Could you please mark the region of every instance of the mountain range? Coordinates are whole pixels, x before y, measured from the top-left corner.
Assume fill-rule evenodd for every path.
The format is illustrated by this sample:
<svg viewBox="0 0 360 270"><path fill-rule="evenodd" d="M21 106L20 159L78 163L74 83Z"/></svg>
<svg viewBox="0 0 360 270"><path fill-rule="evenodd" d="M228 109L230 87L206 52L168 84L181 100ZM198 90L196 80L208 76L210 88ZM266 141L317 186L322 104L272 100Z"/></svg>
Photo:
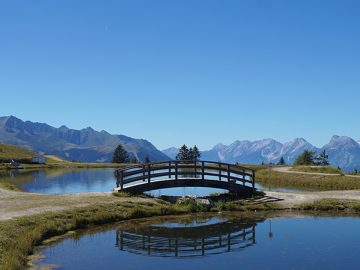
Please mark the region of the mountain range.
<svg viewBox="0 0 360 270"><path fill-rule="evenodd" d="M345 171L351 171L355 169L360 169L360 142L345 136L338 136L334 135L331 139L329 143L320 148L314 146L302 138L298 138L292 141L283 144L273 139L266 139L254 141L250 141L246 140L242 141L236 141L230 145L216 144L211 150L203 151L201 153L201 159L212 161L220 161L230 163L254 164L269 163L277 163L282 156L287 164L292 164L301 153L306 150L310 150L319 153L324 149L328 153L331 166L338 166ZM173 147L163 150L163 153L171 158L175 158L178 152L178 148Z"/></svg>
<svg viewBox="0 0 360 270"><path fill-rule="evenodd" d="M23 121L13 116L0 117L0 143L16 145L43 154L57 155L66 159L85 162L111 162L113 152L117 145L122 144L131 157L135 157L142 162L147 154L152 161L166 160L170 158L164 154L148 141L143 139L136 139L122 135L112 135L105 131L96 131L90 127L79 130L71 129L65 126L56 128L44 123L36 123L28 121Z"/></svg>
<svg viewBox="0 0 360 270"><path fill-rule="evenodd" d="M178 152L178 148L173 147L160 151L148 141L143 139L136 139L123 135L114 135L104 131L96 131L90 127L79 130L71 129L63 125L58 128L42 123L21 120L13 116L0 117L0 143L16 145L43 154L57 155L66 159L85 162L111 162L114 149L120 143L129 153L131 157L135 157L142 162L147 154L151 161L161 161L175 158ZM229 145L217 144L212 149L200 152L203 160L218 161L233 163L237 162L245 164L277 163L282 156L287 164L292 164L299 155L305 150L311 150L317 153L325 149L328 154L331 165L340 167L345 171L351 171L355 169L360 169L360 142L348 137L334 135L329 143L320 148L314 146L301 137L290 142L281 143L273 139L266 139L254 141L236 141Z"/></svg>

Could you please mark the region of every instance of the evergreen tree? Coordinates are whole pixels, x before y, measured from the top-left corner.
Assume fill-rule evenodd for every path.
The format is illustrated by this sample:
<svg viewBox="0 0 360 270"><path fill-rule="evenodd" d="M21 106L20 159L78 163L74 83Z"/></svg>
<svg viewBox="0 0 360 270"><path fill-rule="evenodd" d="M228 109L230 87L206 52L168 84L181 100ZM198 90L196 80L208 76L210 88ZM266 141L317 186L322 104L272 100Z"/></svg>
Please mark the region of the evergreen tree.
<svg viewBox="0 0 360 270"><path fill-rule="evenodd" d="M187 161L191 159L190 155L190 151L186 145L184 143L184 145L180 147L179 152L176 157L176 160L185 161Z"/></svg>
<svg viewBox="0 0 360 270"><path fill-rule="evenodd" d="M146 154L144 159L144 163L150 163L151 162L148 155Z"/></svg>
<svg viewBox="0 0 360 270"><path fill-rule="evenodd" d="M277 164L278 165L285 165L286 164L284 159L282 156Z"/></svg>
<svg viewBox="0 0 360 270"><path fill-rule="evenodd" d="M127 152L120 143L116 148L114 152L112 162L115 163L126 163L130 161L129 158L129 156Z"/></svg>
<svg viewBox="0 0 360 270"><path fill-rule="evenodd" d="M133 157L130 162L133 163L139 163L138 159L134 156Z"/></svg>
<svg viewBox="0 0 360 270"><path fill-rule="evenodd" d="M328 155L326 154L326 150L323 150L320 154L320 155L315 158L315 164L317 165L328 166L330 164L328 160Z"/></svg>
<svg viewBox="0 0 360 270"><path fill-rule="evenodd" d="M294 163L294 165L314 165L314 152L312 151L306 150L299 156L298 156Z"/></svg>
<svg viewBox="0 0 360 270"><path fill-rule="evenodd" d="M184 143L184 145L180 147L178 155L176 156L176 160L185 161L196 161L200 160L201 154L197 146L192 147L188 148Z"/></svg>
<svg viewBox="0 0 360 270"><path fill-rule="evenodd" d="M191 160L198 161L200 160L201 154L197 146L196 145L192 148L191 155Z"/></svg>

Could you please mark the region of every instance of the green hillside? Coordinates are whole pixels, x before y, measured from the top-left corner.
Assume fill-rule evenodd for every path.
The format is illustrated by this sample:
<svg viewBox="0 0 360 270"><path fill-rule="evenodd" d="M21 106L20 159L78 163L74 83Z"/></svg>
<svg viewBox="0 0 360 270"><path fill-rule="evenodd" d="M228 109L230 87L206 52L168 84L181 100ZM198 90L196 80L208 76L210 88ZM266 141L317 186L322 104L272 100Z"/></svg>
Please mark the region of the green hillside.
<svg viewBox="0 0 360 270"><path fill-rule="evenodd" d="M33 152L20 147L15 146L6 144L0 144L0 162L7 162L12 159L17 160L28 160L30 161L32 157L36 156L37 154Z"/></svg>

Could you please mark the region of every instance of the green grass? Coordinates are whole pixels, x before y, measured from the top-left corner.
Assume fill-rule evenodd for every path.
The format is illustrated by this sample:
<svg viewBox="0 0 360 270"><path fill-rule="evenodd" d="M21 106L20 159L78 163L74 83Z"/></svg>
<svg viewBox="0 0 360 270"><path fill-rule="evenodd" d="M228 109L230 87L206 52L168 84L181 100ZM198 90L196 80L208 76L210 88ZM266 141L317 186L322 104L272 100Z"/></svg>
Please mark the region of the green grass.
<svg viewBox="0 0 360 270"><path fill-rule="evenodd" d="M36 153L33 152L17 146L5 144L0 144L0 161L5 160L5 161L13 159L18 160L26 160L30 161L32 157L36 156Z"/></svg>
<svg viewBox="0 0 360 270"><path fill-rule="evenodd" d="M20 189L15 185L11 183L6 181L1 181L0 179L0 188L6 189L7 190L16 191L20 191Z"/></svg>
<svg viewBox="0 0 360 270"><path fill-rule="evenodd" d="M256 174L256 181L266 187L295 189L307 191L319 191L342 190L353 190L360 189L360 179L344 176L343 175L335 176L308 175L304 174L296 174L277 172L270 169L259 169Z"/></svg>
<svg viewBox="0 0 360 270"><path fill-rule="evenodd" d="M326 199L322 199L311 203L302 204L296 207L296 208L300 210L313 211L330 211L335 212L333 211L339 212L339 211L343 212L347 212L356 213L360 212L360 201L350 200L327 199Z"/></svg>
<svg viewBox="0 0 360 270"><path fill-rule="evenodd" d="M337 168L329 166L296 166L292 168L292 171L303 172L318 173L337 174L342 174L342 171Z"/></svg>
<svg viewBox="0 0 360 270"><path fill-rule="evenodd" d="M246 201L238 201L230 202L220 201L215 203L211 210L212 211L220 212L225 211L247 212L258 211L282 210L283 208L278 205L279 204L273 203L250 203Z"/></svg>

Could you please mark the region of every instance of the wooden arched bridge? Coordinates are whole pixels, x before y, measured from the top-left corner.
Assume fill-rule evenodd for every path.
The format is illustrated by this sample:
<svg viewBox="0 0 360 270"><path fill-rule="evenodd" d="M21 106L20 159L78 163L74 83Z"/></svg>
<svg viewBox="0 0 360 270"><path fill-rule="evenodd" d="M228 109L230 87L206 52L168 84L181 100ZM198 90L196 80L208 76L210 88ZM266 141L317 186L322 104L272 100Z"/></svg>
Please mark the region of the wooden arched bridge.
<svg viewBox="0 0 360 270"><path fill-rule="evenodd" d="M115 175L117 180L117 190L131 192L144 192L159 189L181 187L205 187L229 190L233 192L239 192L247 195L251 195L256 191L255 186L255 170L232 164L207 161L181 161L173 160L169 161L143 164L120 169L115 171Z"/></svg>

